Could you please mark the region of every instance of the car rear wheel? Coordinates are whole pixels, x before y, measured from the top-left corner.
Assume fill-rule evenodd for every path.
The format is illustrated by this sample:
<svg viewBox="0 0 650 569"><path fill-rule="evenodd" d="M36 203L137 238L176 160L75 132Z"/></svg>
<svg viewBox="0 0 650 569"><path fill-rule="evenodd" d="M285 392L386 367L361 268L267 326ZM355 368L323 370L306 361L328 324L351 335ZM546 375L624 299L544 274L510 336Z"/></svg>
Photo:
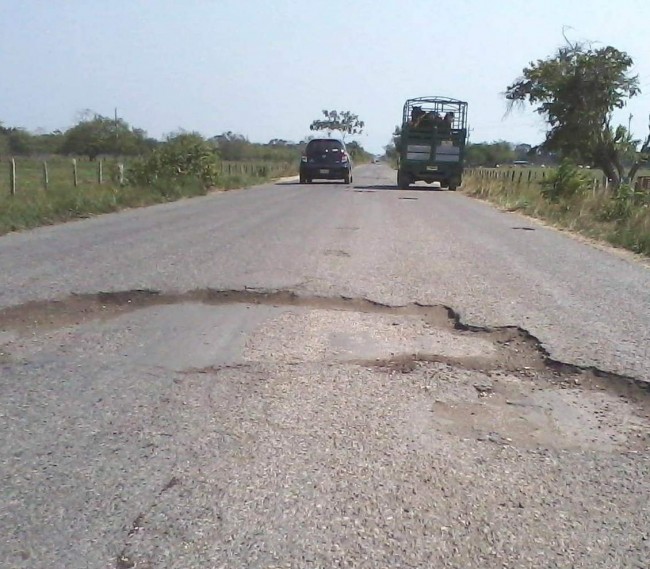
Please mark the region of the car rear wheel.
<svg viewBox="0 0 650 569"><path fill-rule="evenodd" d="M344 183L346 184L350 184L352 181L352 177L351 173L347 173L344 177Z"/></svg>

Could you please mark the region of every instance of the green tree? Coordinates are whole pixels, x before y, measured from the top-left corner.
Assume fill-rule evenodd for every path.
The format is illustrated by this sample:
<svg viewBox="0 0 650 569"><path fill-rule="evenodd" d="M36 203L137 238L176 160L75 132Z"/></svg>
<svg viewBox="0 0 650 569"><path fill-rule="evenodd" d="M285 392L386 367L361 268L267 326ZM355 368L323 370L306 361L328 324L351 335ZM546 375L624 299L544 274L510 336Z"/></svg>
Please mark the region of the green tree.
<svg viewBox="0 0 650 569"><path fill-rule="evenodd" d="M634 175L647 156L650 145L650 135L637 153L639 141L635 141L623 125L614 126L612 118L614 111L624 107L628 99L640 93L638 77L629 73L634 61L629 55L611 46L594 49L586 44L569 44L557 50L554 56L530 64L524 68L522 76L507 88L505 95L512 105L516 103L528 103L534 106L537 113L544 117L549 126L544 145L547 150L560 152L563 157L601 168L615 186ZM632 151L636 158L627 174L623 157Z"/></svg>
<svg viewBox="0 0 650 569"><path fill-rule="evenodd" d="M64 133L59 130L52 131L54 132L37 131L33 135L32 142L33 154L48 155L57 154L60 150L64 137Z"/></svg>
<svg viewBox="0 0 650 569"><path fill-rule="evenodd" d="M373 156L364 149L362 145L356 141L352 141L348 143L347 142L346 147L353 161L358 163L369 162Z"/></svg>
<svg viewBox="0 0 650 569"><path fill-rule="evenodd" d="M209 140L219 149L219 155L223 160L232 161L240 161L246 159L250 153L250 143L246 137L240 134L229 131L213 137Z"/></svg>
<svg viewBox="0 0 650 569"><path fill-rule="evenodd" d="M33 150L32 144L33 138L29 132L22 128L6 127L0 121L0 153L4 154L25 156L31 154Z"/></svg>
<svg viewBox="0 0 650 569"><path fill-rule="evenodd" d="M499 164L505 164L510 163L516 159L516 154L512 144L506 141L496 141L489 143L476 143L467 145L466 150L466 161L469 166L482 166L493 167Z"/></svg>
<svg viewBox="0 0 650 569"><path fill-rule="evenodd" d="M384 148L384 155L387 160L394 163L397 161L401 148L401 127L396 125L392 135L391 141Z"/></svg>
<svg viewBox="0 0 650 569"><path fill-rule="evenodd" d="M11 129L11 131L6 135L9 154L21 156L29 156L33 151L33 137L30 133L23 129Z"/></svg>
<svg viewBox="0 0 650 569"><path fill-rule="evenodd" d="M116 120L99 115L95 115L91 118L83 119L76 125L65 132L61 146L61 152L65 154L84 155L93 161L98 155L128 156L138 155L151 148L151 140L146 138L146 133L142 129L131 128L129 124L121 118Z"/></svg>
<svg viewBox="0 0 650 569"><path fill-rule="evenodd" d="M329 137L333 131L339 131L344 141L347 135L356 135L362 133L366 124L357 117L359 116L349 111L323 110L322 113L324 118L314 120L310 126L310 131L327 131Z"/></svg>
<svg viewBox="0 0 650 569"><path fill-rule="evenodd" d="M218 178L218 156L217 151L213 144L203 138L199 133L180 131L168 135L165 142L161 144L151 153L147 156L139 159L130 165L127 175L129 182L136 185L149 185L161 182L166 183L178 181L196 180L206 187L215 184Z"/></svg>

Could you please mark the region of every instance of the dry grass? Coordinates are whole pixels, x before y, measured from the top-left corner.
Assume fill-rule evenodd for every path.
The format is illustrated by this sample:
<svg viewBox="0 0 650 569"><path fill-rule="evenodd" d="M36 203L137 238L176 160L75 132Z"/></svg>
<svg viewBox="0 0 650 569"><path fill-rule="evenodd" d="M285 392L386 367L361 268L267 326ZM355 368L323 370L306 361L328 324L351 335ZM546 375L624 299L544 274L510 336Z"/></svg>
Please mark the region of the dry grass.
<svg viewBox="0 0 650 569"><path fill-rule="evenodd" d="M564 228L650 257L650 199L640 205L638 201L615 198L611 192L602 187L592 189L581 194L552 203L543 197L539 181L532 180L529 184L526 179L512 181L510 177L498 178L481 177L473 172L465 176L462 190L469 195L491 201L510 211L519 211L528 215L542 219L558 227Z"/></svg>

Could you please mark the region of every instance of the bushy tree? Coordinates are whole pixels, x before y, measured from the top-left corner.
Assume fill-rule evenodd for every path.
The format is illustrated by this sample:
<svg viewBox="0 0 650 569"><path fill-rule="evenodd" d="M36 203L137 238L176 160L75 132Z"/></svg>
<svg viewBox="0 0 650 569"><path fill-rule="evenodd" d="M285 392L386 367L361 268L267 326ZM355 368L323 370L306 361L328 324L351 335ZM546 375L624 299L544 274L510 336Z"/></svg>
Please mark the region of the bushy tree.
<svg viewBox="0 0 650 569"><path fill-rule="evenodd" d="M240 134L229 131L211 138L210 140L219 150L219 155L223 160L232 161L240 161L246 159L247 147L251 145L246 137Z"/></svg>
<svg viewBox="0 0 650 569"><path fill-rule="evenodd" d="M0 121L0 154L19 156L25 156L30 155L33 151L33 136L26 129L11 127L5 127Z"/></svg>
<svg viewBox="0 0 650 569"><path fill-rule="evenodd" d="M560 152L563 157L601 168L615 186L634 175L641 164L646 160L650 145L650 134L638 153L639 144L623 125L614 125L613 120L613 111L623 108L628 100L640 93L638 77L630 73L634 61L628 54L611 46L593 48L588 45L567 43L551 57L531 63L523 69L523 75L507 88L505 96L512 104L526 102L535 107L536 112L544 117L549 126L544 145L548 150ZM635 155L634 163L627 173L624 163L624 156Z"/></svg>
<svg viewBox="0 0 650 569"><path fill-rule="evenodd" d="M360 143L356 141L351 141L346 143L346 147L353 161L360 163L364 162L368 162L373 157L370 153L366 151Z"/></svg>
<svg viewBox="0 0 650 569"><path fill-rule="evenodd" d="M63 154L87 156L91 161L100 155L125 156L133 156L141 154L153 146L151 139L147 139L146 133L141 129L133 128L123 119L115 119L95 114L90 118L83 119L64 133L60 150Z"/></svg>
<svg viewBox="0 0 650 569"><path fill-rule="evenodd" d="M167 182L182 181L190 179L197 180L205 187L209 187L217 182L219 170L217 151L214 145L204 139L200 134L191 132L178 132L168 136L165 142L161 144L147 156L136 161L130 165L127 176L129 182L136 185L150 185L160 182Z"/></svg>
<svg viewBox="0 0 650 569"><path fill-rule="evenodd" d="M477 143L467 145L466 152L466 161L469 166L482 166L493 167L499 164L505 164L510 163L516 159L516 153L511 143L504 141L496 141L489 143Z"/></svg>

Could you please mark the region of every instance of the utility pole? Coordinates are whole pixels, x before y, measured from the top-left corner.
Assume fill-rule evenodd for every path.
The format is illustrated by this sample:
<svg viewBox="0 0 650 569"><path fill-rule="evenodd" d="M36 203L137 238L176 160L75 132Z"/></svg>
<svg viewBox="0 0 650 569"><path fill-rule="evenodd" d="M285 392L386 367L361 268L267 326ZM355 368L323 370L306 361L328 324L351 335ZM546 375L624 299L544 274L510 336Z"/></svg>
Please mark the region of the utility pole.
<svg viewBox="0 0 650 569"><path fill-rule="evenodd" d="M115 139L115 152L117 155L118 145L118 111L117 106L114 110L114 119Z"/></svg>

